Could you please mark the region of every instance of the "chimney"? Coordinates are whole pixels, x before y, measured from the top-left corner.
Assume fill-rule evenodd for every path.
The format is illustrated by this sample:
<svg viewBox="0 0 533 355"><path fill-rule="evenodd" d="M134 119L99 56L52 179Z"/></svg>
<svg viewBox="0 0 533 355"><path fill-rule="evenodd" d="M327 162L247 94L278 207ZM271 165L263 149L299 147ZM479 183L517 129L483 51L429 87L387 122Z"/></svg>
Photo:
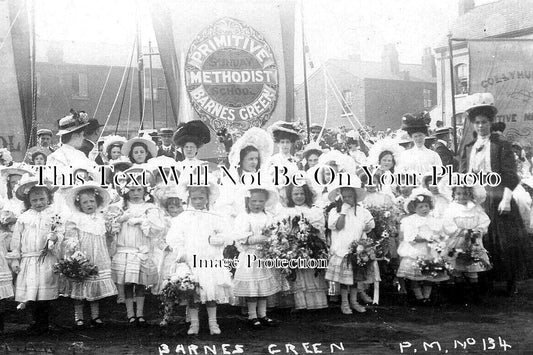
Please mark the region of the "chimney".
<svg viewBox="0 0 533 355"><path fill-rule="evenodd" d="M459 0L458 9L459 7L458 14L460 16L461 16L465 14L471 10L475 8L475 4L474 0Z"/></svg>
<svg viewBox="0 0 533 355"><path fill-rule="evenodd" d="M436 69L435 58L430 47L426 47L423 51L422 61L421 59L423 69L425 73L433 78L437 77L436 76Z"/></svg>
<svg viewBox="0 0 533 355"><path fill-rule="evenodd" d="M400 73L399 66L399 62L398 53L395 44L388 44L384 46L382 54L382 64L385 71L390 72L396 75Z"/></svg>

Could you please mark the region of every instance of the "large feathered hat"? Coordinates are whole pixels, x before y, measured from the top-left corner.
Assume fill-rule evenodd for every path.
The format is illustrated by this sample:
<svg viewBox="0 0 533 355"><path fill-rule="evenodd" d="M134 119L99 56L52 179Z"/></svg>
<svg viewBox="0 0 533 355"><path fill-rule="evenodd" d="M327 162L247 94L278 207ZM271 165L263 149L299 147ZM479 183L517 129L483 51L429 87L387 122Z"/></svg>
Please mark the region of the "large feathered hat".
<svg viewBox="0 0 533 355"><path fill-rule="evenodd" d="M187 142L191 142L195 144L199 148L205 144L210 143L211 135L209 129L203 121L199 120L194 120L184 124L180 126L174 134L173 139L174 143L179 146L183 147Z"/></svg>
<svg viewBox="0 0 533 355"><path fill-rule="evenodd" d="M300 138L298 131L294 124L294 123L283 121L278 121L268 128L269 132L271 133L273 137L275 142L278 142L283 139L288 139L292 142L294 142Z"/></svg>
<svg viewBox="0 0 533 355"><path fill-rule="evenodd" d="M417 114L413 114L407 113L402 118L402 129L409 133L409 135L419 132L428 135L428 129L431 118L428 111L424 111Z"/></svg>
<svg viewBox="0 0 533 355"><path fill-rule="evenodd" d="M265 130L256 127L252 127L245 132L232 146L228 157L230 166L238 166L240 162L240 153L245 147L252 146L259 151L259 157L261 166L267 166L267 161L273 153L273 142L271 137Z"/></svg>
<svg viewBox="0 0 533 355"><path fill-rule="evenodd" d="M72 109L71 108L70 114L58 120L58 126L59 130L57 133L58 136L61 136L65 134L78 131L86 128L90 124L88 114L82 110L78 112Z"/></svg>

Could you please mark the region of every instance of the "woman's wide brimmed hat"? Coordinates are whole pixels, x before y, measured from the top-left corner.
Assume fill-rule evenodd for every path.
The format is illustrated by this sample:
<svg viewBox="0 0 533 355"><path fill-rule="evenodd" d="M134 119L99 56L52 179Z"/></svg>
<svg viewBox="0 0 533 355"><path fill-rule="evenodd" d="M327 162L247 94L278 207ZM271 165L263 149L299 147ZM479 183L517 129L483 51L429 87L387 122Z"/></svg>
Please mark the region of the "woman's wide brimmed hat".
<svg viewBox="0 0 533 355"><path fill-rule="evenodd" d="M414 133L420 132L428 135L428 128L431 121L431 118L428 111L423 111L417 114L406 113L402 118L402 125L401 129L409 133L410 135Z"/></svg>
<svg viewBox="0 0 533 355"><path fill-rule="evenodd" d="M311 142L304 147L303 152L303 156L306 160L310 155L315 154L320 157L323 153L322 149L319 144L320 143L315 142Z"/></svg>
<svg viewBox="0 0 533 355"><path fill-rule="evenodd" d="M87 113L83 111L78 112L72 109L71 108L70 114L58 120L58 127L59 129L56 135L61 136L65 134L80 131L84 129L91 124Z"/></svg>
<svg viewBox="0 0 533 355"><path fill-rule="evenodd" d="M28 174L24 174L18 184L15 191L15 196L20 200L24 200L25 196L29 194L30 190L34 187L40 183L39 178L35 176ZM56 191L59 187L53 186L49 182L45 181L45 185L41 185L48 189L52 193Z"/></svg>
<svg viewBox="0 0 533 355"><path fill-rule="evenodd" d="M486 108L491 111L494 116L498 111L495 106L493 94L489 93L476 93L468 96L467 99L468 106L465 111L470 117L470 112L477 108Z"/></svg>
<svg viewBox="0 0 533 355"><path fill-rule="evenodd" d="M350 184L344 183L336 184L332 184L329 189L328 195L328 199L333 202L335 201L340 194L341 188L350 188L355 189L357 202L361 202L365 198L366 194L366 190L362 186L361 180L355 175L350 175Z"/></svg>
<svg viewBox="0 0 533 355"><path fill-rule="evenodd" d="M380 162L379 161L379 157L383 152L387 151L391 152L395 160L398 161L399 155L405 150L398 142L391 138L385 138L380 140L379 140L370 148L368 156L368 162L373 165L379 166Z"/></svg>
<svg viewBox="0 0 533 355"><path fill-rule="evenodd" d="M182 124L184 125L179 126L174 134L173 139L174 143L182 148L187 142L192 142L199 148L204 145L210 142L211 138L211 134L209 129L203 121L199 120L195 120Z"/></svg>
<svg viewBox="0 0 533 355"><path fill-rule="evenodd" d="M268 130L273 136L275 142L279 142L282 139L288 139L294 142L300 138L298 131L294 123L283 121L277 121L268 128Z"/></svg>
<svg viewBox="0 0 533 355"><path fill-rule="evenodd" d="M115 146L122 148L122 147L126 141L126 138L121 136L115 135L112 135L104 137L104 141L103 146L102 148L105 155L109 158L108 149L109 151L110 147Z"/></svg>
<svg viewBox="0 0 533 355"><path fill-rule="evenodd" d="M414 213L414 203L417 201L421 202L424 201L433 201L433 196L431 192L425 188L419 187L412 189L411 195L404 201L404 210L408 213Z"/></svg>
<svg viewBox="0 0 533 355"><path fill-rule="evenodd" d="M0 173L2 177L2 178L6 179L11 175L18 175L23 176L24 174L28 174L33 175L34 171L33 172L32 167L24 163L14 163L14 164L8 167L0 167Z"/></svg>
<svg viewBox="0 0 533 355"><path fill-rule="evenodd" d="M246 190L245 188L246 193L245 197L250 197L250 193L254 190L262 190L266 191L268 195L267 200L265 204L265 208L268 209L274 206L279 200L279 194L278 190L274 185L270 184L262 184L260 185L256 184L253 184L246 186Z"/></svg>
<svg viewBox="0 0 533 355"><path fill-rule="evenodd" d="M66 203L72 211L78 210L75 204L76 200L79 199L79 193L83 191L94 191L95 194L101 196L103 200L103 203L97 207L97 210L101 210L108 206L111 200L110 195L107 190L95 182L91 181L84 184L72 187L67 193L66 198Z"/></svg>
<svg viewBox="0 0 533 355"><path fill-rule="evenodd" d="M208 188L209 192L209 204L212 206L216 201L220 195L220 191L217 180L213 175L208 173L207 180L207 186L202 186ZM194 185L190 185L189 182L190 179L181 179L177 187L178 191L178 197L184 201L188 201L189 195L189 190L192 188L196 188L201 186ZM193 181L197 181L193 173ZM200 180L204 181L203 175Z"/></svg>
<svg viewBox="0 0 533 355"><path fill-rule="evenodd" d="M156 157L158 152L158 149L156 144L151 140L145 138L139 137L134 137L123 143L121 151L124 156L128 157L132 148L132 145L136 143L142 143L146 146L148 151L151 155L152 157Z"/></svg>
<svg viewBox="0 0 533 355"><path fill-rule="evenodd" d="M252 146L258 150L260 162L262 167L266 167L269 159L273 155L274 145L272 139L266 131L260 128L255 127L251 127L235 142L231 148L228 158L230 166L238 166L240 163L240 153L245 147Z"/></svg>

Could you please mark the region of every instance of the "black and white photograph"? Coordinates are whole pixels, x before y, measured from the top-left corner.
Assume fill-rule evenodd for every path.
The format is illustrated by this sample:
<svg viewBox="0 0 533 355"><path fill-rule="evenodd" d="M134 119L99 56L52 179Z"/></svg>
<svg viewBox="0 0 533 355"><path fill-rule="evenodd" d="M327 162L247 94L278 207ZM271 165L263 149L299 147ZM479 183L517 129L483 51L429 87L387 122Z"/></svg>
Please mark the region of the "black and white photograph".
<svg viewBox="0 0 533 355"><path fill-rule="evenodd" d="M208 355L247 354L533 354L533 0L0 0L0 354L157 354Z"/></svg>

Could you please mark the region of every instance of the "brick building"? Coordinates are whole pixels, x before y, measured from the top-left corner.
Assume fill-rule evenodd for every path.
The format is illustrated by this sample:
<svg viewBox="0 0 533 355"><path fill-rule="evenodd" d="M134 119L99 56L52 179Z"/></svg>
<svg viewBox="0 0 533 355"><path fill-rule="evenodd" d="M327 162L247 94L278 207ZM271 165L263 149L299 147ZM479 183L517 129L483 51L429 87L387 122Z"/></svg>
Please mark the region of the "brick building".
<svg viewBox="0 0 533 355"><path fill-rule="evenodd" d="M71 108L85 111L92 117L96 110L96 117L102 125L109 118L105 133L111 133L115 131L119 116L118 133L131 136L135 135L140 126L140 121L136 50L134 54L129 75L125 76L123 87L112 111L113 105L132 52L132 47L97 43L80 43L38 42L36 67L38 87L37 118L39 128L57 129L57 119L65 116ZM158 56L152 56L152 78L155 120L155 127L160 128L164 126L177 127L172 114L164 74ZM144 99L144 129L152 129L152 117L150 88L149 58L144 56L144 78L145 82ZM153 53L157 52L157 48L152 48ZM107 85L102 93L107 78ZM143 52L149 53L146 47Z"/></svg>
<svg viewBox="0 0 533 355"><path fill-rule="evenodd" d="M485 38L533 38L533 18L531 10L533 6L533 0L502 0L482 5L476 6L474 0L458 0L458 17L452 25L449 31L454 38L480 39ZM435 49L436 57L438 106L431 112L432 116L442 120L448 125L452 125L452 112L450 66L448 40L444 35ZM457 122L460 126L463 122L462 114L466 105L466 98L469 93L469 54L466 42L459 42L453 41L453 53L455 96Z"/></svg>
<svg viewBox="0 0 533 355"><path fill-rule="evenodd" d="M362 124L367 125L379 130L384 130L388 128L397 129L401 126L400 117L407 112L416 112L424 109L428 110L436 105L436 82L434 58L429 48L425 49L422 59L422 64L403 64L399 62L398 53L394 45L387 45L382 52L382 62L375 62L363 61L358 57L353 56L346 60L330 59L324 64L326 71L333 81L344 98L345 104L340 105L331 87L326 88L323 68L318 69L308 79L310 111L312 123L323 124L327 104L327 120L326 127L352 127L348 117L350 110L345 106L348 105L355 116ZM295 113L296 119L305 121L304 89L302 84L295 89Z"/></svg>

